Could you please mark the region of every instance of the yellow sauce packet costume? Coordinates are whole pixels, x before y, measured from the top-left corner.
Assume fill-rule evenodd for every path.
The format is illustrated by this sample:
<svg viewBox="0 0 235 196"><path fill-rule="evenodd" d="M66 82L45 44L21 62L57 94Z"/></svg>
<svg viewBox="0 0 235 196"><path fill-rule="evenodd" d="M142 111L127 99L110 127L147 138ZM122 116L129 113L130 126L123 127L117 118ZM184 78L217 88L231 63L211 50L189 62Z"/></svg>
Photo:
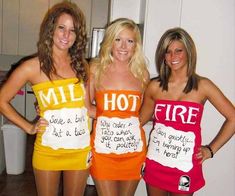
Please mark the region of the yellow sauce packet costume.
<svg viewBox="0 0 235 196"><path fill-rule="evenodd" d="M70 170L85 169L90 166L90 138L89 119L87 114L87 110L85 106L85 93L84 84L75 78L60 80L50 81L37 84L32 87L38 102L40 110L40 115L48 121L49 125L40 132L37 133L37 135L34 147L33 162L33 167L38 169L49 170Z"/></svg>

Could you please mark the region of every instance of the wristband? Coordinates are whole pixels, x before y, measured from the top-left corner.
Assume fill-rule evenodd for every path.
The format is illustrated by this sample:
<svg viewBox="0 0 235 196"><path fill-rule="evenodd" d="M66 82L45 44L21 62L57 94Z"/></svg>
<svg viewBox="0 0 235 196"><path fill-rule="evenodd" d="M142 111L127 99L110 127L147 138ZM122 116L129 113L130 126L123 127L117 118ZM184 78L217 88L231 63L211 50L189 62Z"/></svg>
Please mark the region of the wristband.
<svg viewBox="0 0 235 196"><path fill-rule="evenodd" d="M211 156L212 159L214 155L214 154L210 146L208 145L204 146L208 149L209 149Z"/></svg>

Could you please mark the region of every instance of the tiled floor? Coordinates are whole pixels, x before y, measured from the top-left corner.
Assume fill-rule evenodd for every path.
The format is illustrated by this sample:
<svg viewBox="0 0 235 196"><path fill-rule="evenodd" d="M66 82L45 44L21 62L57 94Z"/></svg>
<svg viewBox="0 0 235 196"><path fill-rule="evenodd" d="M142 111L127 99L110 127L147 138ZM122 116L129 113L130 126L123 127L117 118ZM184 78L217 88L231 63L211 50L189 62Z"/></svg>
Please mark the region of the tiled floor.
<svg viewBox="0 0 235 196"><path fill-rule="evenodd" d="M36 190L31 161L32 157L34 138L34 136L28 136L27 141L26 164L26 168L24 173L19 175L7 175L5 171L0 175L0 196L36 196ZM97 196L97 194L93 186L88 186L85 193L85 196ZM60 195L62 195L61 192Z"/></svg>

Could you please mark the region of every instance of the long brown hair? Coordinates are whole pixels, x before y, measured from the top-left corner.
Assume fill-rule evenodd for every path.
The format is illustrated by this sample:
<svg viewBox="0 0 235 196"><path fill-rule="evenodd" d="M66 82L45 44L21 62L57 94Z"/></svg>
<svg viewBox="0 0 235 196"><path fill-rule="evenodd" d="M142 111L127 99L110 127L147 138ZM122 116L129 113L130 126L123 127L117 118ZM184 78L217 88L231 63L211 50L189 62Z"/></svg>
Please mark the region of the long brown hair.
<svg viewBox="0 0 235 196"><path fill-rule="evenodd" d="M170 68L166 65L165 60L165 55L167 51L169 46L172 42L176 40L181 42L185 47L187 53L188 61L188 66L187 71L188 81L183 91L183 92L187 93L191 91L193 89L197 90L198 88L198 84L199 76L195 73L196 68L196 64L197 58L196 48L193 40L189 34L183 29L179 27L178 27L167 30L160 39L156 52L156 62L157 70L159 74L158 79L159 82L160 80L160 88L161 86L163 90L168 90L168 83L171 72Z"/></svg>
<svg viewBox="0 0 235 196"><path fill-rule="evenodd" d="M57 75L54 65L52 56L53 36L56 26L58 19L61 15L65 13L70 15L73 19L74 26L76 35L76 39L73 45L69 50L69 53L71 57L71 67L75 72L78 79L85 81L87 80L87 64L84 56L85 52L85 48L87 40L86 33L86 28L85 19L83 14L76 4L68 2L63 2L55 5L50 9L48 11L45 16L40 28L39 40L37 44L38 50L38 56L40 64L41 69L48 77L51 80L52 73Z"/></svg>

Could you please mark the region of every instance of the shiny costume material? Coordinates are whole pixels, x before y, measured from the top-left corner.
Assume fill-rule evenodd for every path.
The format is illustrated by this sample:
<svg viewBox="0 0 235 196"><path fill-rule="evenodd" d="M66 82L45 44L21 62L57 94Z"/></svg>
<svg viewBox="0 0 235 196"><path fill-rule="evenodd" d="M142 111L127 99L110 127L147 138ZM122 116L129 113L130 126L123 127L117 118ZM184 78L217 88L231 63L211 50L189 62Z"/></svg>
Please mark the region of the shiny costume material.
<svg viewBox="0 0 235 196"><path fill-rule="evenodd" d="M105 90L96 92L97 108L97 118L94 124L93 132L91 138L93 147L92 152L93 156L92 160L91 173L93 177L97 179L114 180L125 180L140 179L141 175L141 170L146 154L146 144L144 132L139 123L139 111L141 104L142 95L139 91L116 90Z"/></svg>
<svg viewBox="0 0 235 196"><path fill-rule="evenodd" d="M90 140L89 121L84 101L85 94L84 85L75 78L59 80L45 82L32 86L34 92L38 102L40 110L40 116L44 117L49 122L49 126L43 128L42 132L38 132L34 146L33 161L33 167L37 169L46 170L76 170L87 169L90 165Z"/></svg>
<svg viewBox="0 0 235 196"><path fill-rule="evenodd" d="M202 171L202 166L195 157L196 154L201 145L201 129L200 125L203 111L203 105L197 103L185 101L156 100L154 115L154 128L151 133L144 175L144 180L152 186L176 193L192 193L203 187L205 183Z"/></svg>

